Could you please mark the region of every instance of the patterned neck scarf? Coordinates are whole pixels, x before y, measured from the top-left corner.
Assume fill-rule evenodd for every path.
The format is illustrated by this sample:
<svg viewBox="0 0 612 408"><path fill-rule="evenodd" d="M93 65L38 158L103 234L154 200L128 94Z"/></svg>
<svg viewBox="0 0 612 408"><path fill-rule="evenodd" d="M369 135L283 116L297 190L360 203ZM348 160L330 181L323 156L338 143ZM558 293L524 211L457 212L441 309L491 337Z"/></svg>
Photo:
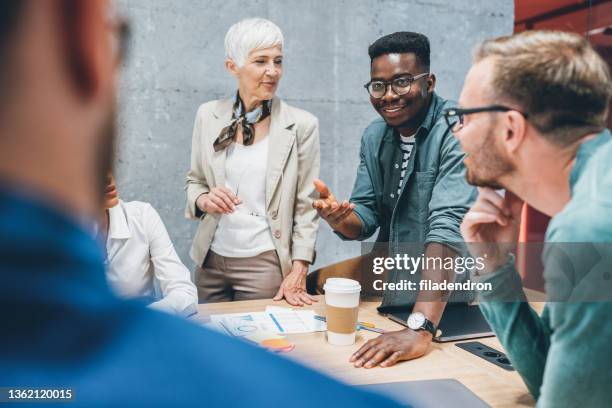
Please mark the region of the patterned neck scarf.
<svg viewBox="0 0 612 408"><path fill-rule="evenodd" d="M232 119L231 124L222 129L219 135L212 145L216 153L225 148L235 141L236 134L239 126L241 126L242 130L243 144L248 146L253 143L255 134L254 125L271 115L271 108L272 100L265 101L251 112L245 112L244 104L237 91L234 101Z"/></svg>

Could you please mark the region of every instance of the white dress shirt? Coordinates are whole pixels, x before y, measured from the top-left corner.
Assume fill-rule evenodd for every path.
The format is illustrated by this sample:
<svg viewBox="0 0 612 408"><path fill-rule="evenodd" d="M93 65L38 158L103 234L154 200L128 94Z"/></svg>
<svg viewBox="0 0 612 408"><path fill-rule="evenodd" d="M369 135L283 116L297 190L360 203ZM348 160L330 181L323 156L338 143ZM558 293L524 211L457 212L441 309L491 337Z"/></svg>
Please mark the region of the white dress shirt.
<svg viewBox="0 0 612 408"><path fill-rule="evenodd" d="M197 291L191 280L189 271L180 260L175 250L165 227L159 215L150 204L136 201L124 202L120 200L118 205L109 210L109 228L106 246L107 252L107 279L110 285L120 296L128 298L149 297L157 300L149 306L159 310L184 316L197 312Z"/></svg>

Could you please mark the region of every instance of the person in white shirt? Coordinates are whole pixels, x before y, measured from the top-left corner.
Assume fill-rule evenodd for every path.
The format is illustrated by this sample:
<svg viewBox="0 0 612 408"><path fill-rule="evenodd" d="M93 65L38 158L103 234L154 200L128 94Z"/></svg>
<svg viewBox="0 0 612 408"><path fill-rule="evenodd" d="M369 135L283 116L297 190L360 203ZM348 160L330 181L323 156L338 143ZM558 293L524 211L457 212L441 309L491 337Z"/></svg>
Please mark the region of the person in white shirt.
<svg viewBox="0 0 612 408"><path fill-rule="evenodd" d="M110 175L105 198L105 210L100 220L99 233L106 244L106 260L107 280L118 295L125 298L151 299L150 307L166 312L186 317L197 312L197 291L191 280L189 271L178 257L165 227L158 213L149 203L136 201L126 202L119 199L113 177Z"/></svg>

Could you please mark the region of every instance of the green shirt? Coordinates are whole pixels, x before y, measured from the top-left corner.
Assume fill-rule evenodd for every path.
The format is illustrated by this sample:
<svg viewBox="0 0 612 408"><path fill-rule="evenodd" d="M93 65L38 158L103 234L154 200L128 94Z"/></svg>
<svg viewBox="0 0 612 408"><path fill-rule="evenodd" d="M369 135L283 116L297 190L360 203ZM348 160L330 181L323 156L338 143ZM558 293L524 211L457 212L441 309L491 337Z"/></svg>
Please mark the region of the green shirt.
<svg viewBox="0 0 612 408"><path fill-rule="evenodd" d="M410 157L399 196L397 190L401 175L402 155L397 131L387 125L382 118L375 119L365 130L361 140L360 161L350 201L356 204L355 212L361 223L361 233L357 240L367 239L378 230L377 243L388 248L388 255L408 253L419 256L426 245L433 242L443 244L460 253L466 252L459 229L463 217L476 197L476 189L467 183L463 161L464 155L457 140L453 136L443 118L443 110L457 105L434 93L427 114L415 136L415 144ZM384 294L384 305L404 305L414 302L415 292L401 291L391 291ZM388 281L397 282L403 279L418 279L418 275L410 276L403 271L389 271Z"/></svg>
<svg viewBox="0 0 612 408"><path fill-rule="evenodd" d="M606 130L595 138L581 144L570 177L572 198L562 211L552 219L546 232L543 260L547 302L540 317L527 303L522 288L520 277L512 262L490 274L473 278L492 283L493 290L480 293L480 307L506 351L512 363L522 377L540 407L578 406L589 407L612 406L612 277L612 173L609 165L612 154L610 131Z"/></svg>

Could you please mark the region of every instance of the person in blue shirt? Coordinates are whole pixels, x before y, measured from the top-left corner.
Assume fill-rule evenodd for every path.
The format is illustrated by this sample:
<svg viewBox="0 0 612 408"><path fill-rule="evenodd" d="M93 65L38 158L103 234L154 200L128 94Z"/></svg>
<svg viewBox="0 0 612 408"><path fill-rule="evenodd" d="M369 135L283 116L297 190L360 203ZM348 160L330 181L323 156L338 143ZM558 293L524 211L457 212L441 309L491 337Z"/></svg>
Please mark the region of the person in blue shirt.
<svg viewBox="0 0 612 408"><path fill-rule="evenodd" d="M397 404L380 396L359 391L292 362L178 318L149 309L135 301L120 301L106 284L101 247L87 228L100 212L106 177L112 161L117 65L121 55L123 26L110 12L107 0L69 1L14 1L0 2L0 132L0 323L0 387L12 387L14 396L25 389L55 389L74 399L68 406L238 406L261 407L277 402L299 407L340 403L353 407L393 407Z"/></svg>
<svg viewBox="0 0 612 408"><path fill-rule="evenodd" d="M444 116L466 154L467 180L480 187L479 197L464 219L461 230L473 256L484 260L485 269L474 271L472 280L492 287L479 293L480 307L539 407L606 407L612 402L612 327L610 320L612 308L612 174L610 167L612 140L606 125L612 86L608 65L582 36L572 33L548 31L531 31L486 41L476 49L474 64L467 75L460 99L460 108L449 109ZM547 301L540 316L529 305L511 250L518 239L522 205L521 200L553 218L547 228L542 258ZM495 189L507 189L503 198Z"/></svg>

